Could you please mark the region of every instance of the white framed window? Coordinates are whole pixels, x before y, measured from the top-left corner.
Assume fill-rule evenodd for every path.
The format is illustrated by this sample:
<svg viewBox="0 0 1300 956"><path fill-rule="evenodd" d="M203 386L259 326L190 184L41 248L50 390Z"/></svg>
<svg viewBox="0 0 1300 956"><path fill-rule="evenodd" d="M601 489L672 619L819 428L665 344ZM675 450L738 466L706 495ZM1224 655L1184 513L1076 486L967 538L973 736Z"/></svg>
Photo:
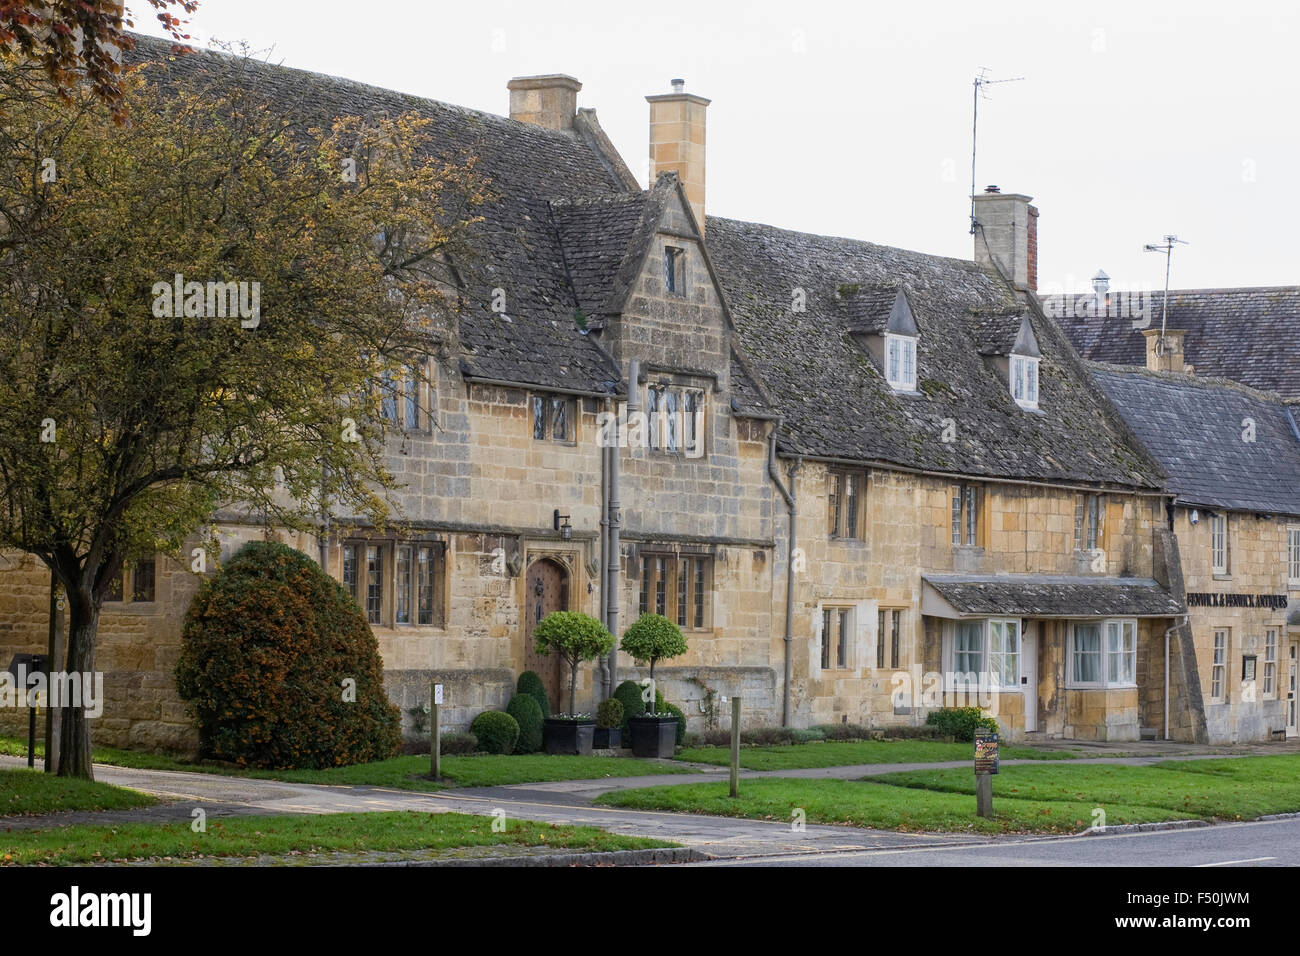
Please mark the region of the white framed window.
<svg viewBox="0 0 1300 956"><path fill-rule="evenodd" d="M1035 357L1012 355L1010 367L1010 391L1016 402L1023 408L1035 409L1039 408L1038 395L1039 359Z"/></svg>
<svg viewBox="0 0 1300 956"><path fill-rule="evenodd" d="M1211 550L1212 573L1224 575L1229 573L1228 566L1227 516L1219 513L1210 514Z"/></svg>
<svg viewBox="0 0 1300 956"><path fill-rule="evenodd" d="M1021 647L1021 623L1019 619L992 619L988 622L989 634L989 686L1002 690L1014 690L1019 688L1019 667Z"/></svg>
<svg viewBox="0 0 1300 956"><path fill-rule="evenodd" d="M1229 642L1229 629L1218 629L1213 632L1213 642L1210 697L1212 701L1221 702L1226 701L1227 671L1227 666Z"/></svg>
<svg viewBox="0 0 1300 956"><path fill-rule="evenodd" d="M1287 529L1288 581L1290 587L1300 589L1300 526L1292 526Z"/></svg>
<svg viewBox="0 0 1300 956"><path fill-rule="evenodd" d="M1277 683L1276 677L1277 669L1278 637L1278 628L1267 628L1265 634L1263 680L1262 694L1266 698L1275 698Z"/></svg>
<svg viewBox="0 0 1300 956"><path fill-rule="evenodd" d="M945 657L949 664L949 690L980 687L996 691L1011 692L1020 690L1020 665L1023 629L1022 621L1016 617L950 621L945 636Z"/></svg>
<svg viewBox="0 0 1300 956"><path fill-rule="evenodd" d="M1070 629L1070 644L1067 659L1067 686L1078 689L1135 686L1137 621L1132 618L1072 622Z"/></svg>
<svg viewBox="0 0 1300 956"><path fill-rule="evenodd" d="M916 387L916 337L887 333L885 337L886 341L886 376L888 382L893 389L914 391Z"/></svg>
<svg viewBox="0 0 1300 956"><path fill-rule="evenodd" d="M822 626L820 656L820 665L823 670L832 669L844 669L849 667L850 647L853 634L853 609L849 607L823 607L822 612Z"/></svg>

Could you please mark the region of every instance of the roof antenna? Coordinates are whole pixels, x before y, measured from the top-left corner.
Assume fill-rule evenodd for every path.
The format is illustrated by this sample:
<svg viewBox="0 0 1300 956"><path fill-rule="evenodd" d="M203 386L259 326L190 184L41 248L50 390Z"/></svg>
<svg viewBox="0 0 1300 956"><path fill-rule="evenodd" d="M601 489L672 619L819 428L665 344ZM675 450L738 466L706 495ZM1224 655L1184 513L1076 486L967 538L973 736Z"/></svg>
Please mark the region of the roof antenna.
<svg viewBox="0 0 1300 956"><path fill-rule="evenodd" d="M981 67L973 82L972 164L971 189L970 233L974 236L978 225L975 215L976 173L976 159L978 104L980 98L989 98L984 89L985 86L1001 83L1023 81L1025 77L1017 77L998 80L988 79L988 67Z"/></svg>
<svg viewBox="0 0 1300 956"><path fill-rule="evenodd" d="M1162 321L1159 345L1160 351L1156 354L1163 354L1165 343L1168 297L1172 252L1175 244L1190 244L1186 241L1180 239L1174 235L1165 235L1163 243L1144 245L1144 251L1151 252L1164 252L1167 258L1166 269L1166 278L1164 296L1162 308Z"/></svg>

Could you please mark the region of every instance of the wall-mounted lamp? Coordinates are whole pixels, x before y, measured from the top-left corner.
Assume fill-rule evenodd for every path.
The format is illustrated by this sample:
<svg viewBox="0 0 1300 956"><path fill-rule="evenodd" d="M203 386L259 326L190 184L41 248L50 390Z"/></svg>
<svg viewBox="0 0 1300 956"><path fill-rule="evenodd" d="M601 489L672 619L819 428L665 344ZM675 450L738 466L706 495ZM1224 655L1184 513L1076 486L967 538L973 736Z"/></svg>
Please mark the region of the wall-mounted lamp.
<svg viewBox="0 0 1300 956"><path fill-rule="evenodd" d="M1190 514L1189 519L1191 524L1195 525L1199 523L1199 513L1197 509L1193 509Z"/></svg>
<svg viewBox="0 0 1300 956"><path fill-rule="evenodd" d="M560 533L561 538L566 541L572 539L572 528L569 521L570 515L562 515L558 509L555 509L553 515L553 528Z"/></svg>

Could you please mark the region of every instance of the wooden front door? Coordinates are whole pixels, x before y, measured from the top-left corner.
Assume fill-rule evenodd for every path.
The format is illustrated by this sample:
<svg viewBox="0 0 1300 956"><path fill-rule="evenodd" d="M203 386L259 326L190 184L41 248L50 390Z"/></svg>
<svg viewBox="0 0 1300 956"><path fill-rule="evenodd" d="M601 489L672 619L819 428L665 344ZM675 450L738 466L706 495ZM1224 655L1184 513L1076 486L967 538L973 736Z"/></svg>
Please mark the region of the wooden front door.
<svg viewBox="0 0 1300 956"><path fill-rule="evenodd" d="M568 676L563 660L553 652L546 656L538 654L534 645L533 634L536 624L552 611L569 609L569 574L560 563L551 559L540 559L531 563L526 574L526 609L525 628L526 650L525 659L526 669L537 672L544 683L553 714L568 710Z"/></svg>

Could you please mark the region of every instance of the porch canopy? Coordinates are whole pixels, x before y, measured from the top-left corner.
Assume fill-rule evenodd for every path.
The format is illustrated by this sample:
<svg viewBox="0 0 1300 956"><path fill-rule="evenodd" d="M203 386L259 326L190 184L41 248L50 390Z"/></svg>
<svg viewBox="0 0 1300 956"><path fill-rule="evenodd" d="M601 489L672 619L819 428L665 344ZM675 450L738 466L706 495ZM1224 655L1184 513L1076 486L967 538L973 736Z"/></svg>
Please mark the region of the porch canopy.
<svg viewBox="0 0 1300 956"><path fill-rule="evenodd" d="M1051 618L1134 617L1165 618L1186 614L1185 606L1154 580L1150 578L1037 575L933 575L924 575L921 608L924 615L953 619L1000 616Z"/></svg>

